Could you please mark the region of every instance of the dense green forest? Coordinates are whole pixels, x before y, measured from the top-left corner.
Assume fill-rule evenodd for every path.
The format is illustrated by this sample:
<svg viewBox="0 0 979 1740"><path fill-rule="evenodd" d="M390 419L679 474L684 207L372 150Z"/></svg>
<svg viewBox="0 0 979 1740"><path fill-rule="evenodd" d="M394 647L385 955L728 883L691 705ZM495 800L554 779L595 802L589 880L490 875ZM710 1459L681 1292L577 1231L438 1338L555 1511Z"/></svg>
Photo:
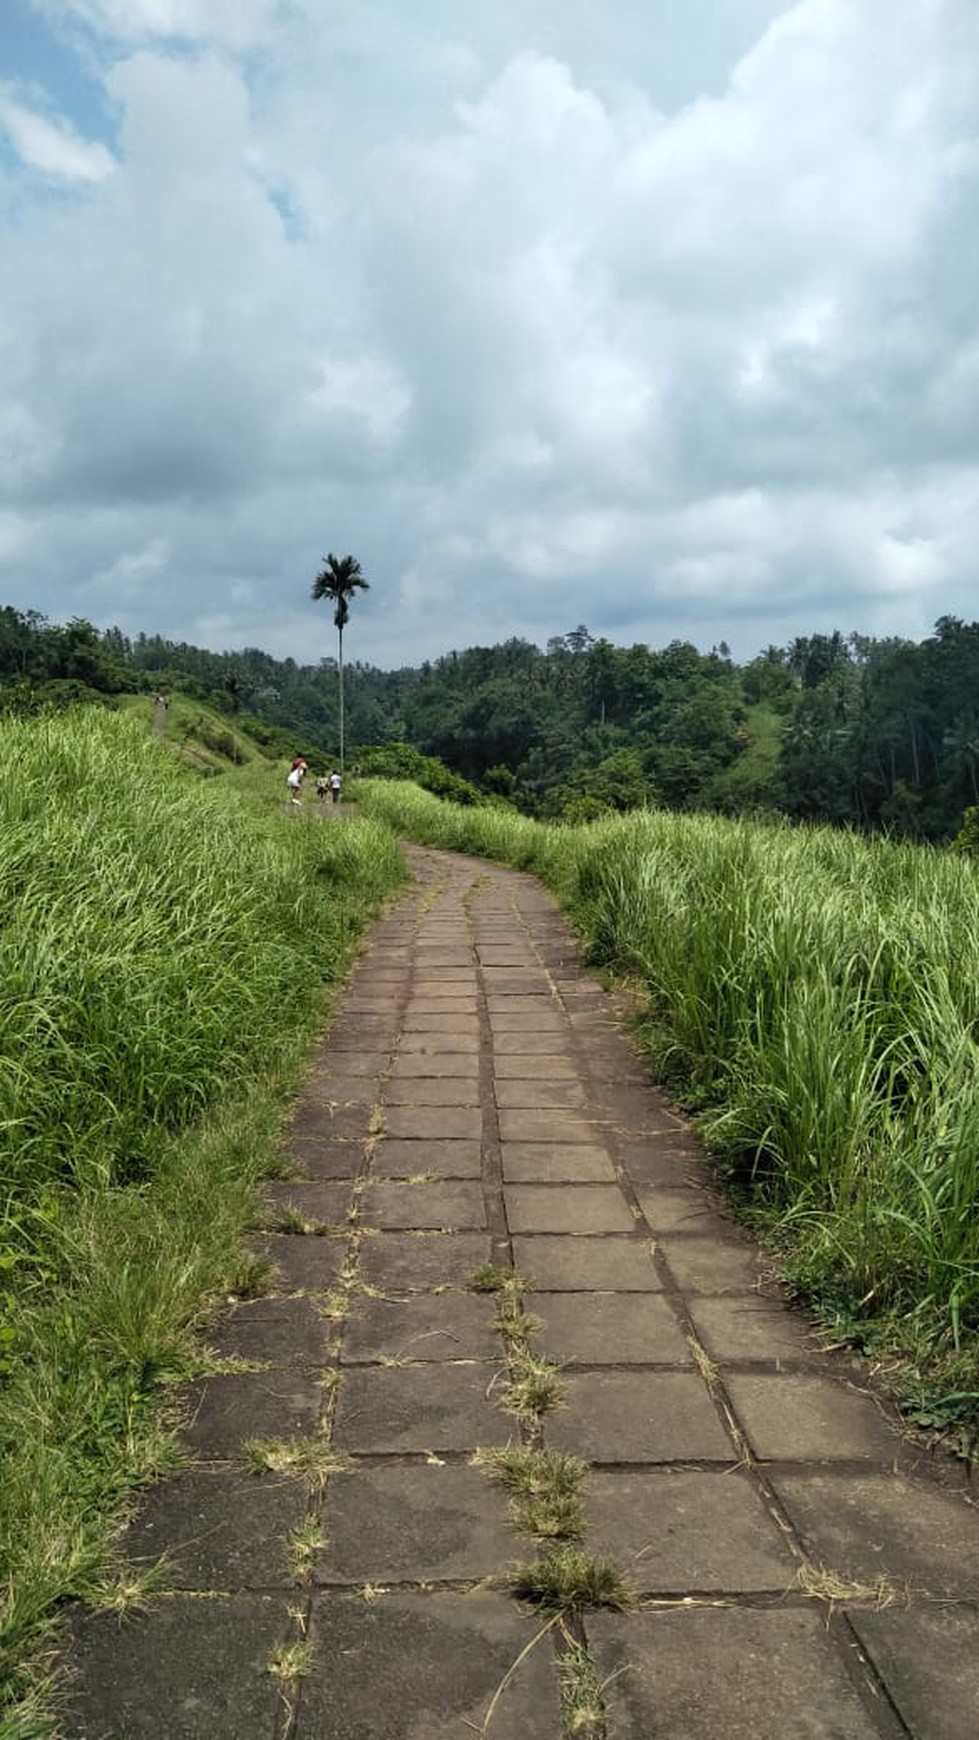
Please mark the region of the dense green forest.
<svg viewBox="0 0 979 1740"><path fill-rule="evenodd" d="M723 645L704 654L687 642L620 648L580 627L539 647L521 639L453 652L418 667L385 672L359 662L346 667L347 738L355 758L383 772L398 772L397 744L443 763L453 776L536 817L578 819L646 806L736 814L769 812L939 842L957 834L965 808L979 804L979 625L944 616L923 642L831 633L799 637L738 666ZM116 628L101 632L82 618L60 625L8 606L0 609L0 710L22 712L85 698L107 702L126 692L178 692L234 715L270 753L336 753L337 667L330 657L308 666L255 649L218 653L151 635L129 639ZM405 773L419 774L411 754L402 754Z"/></svg>

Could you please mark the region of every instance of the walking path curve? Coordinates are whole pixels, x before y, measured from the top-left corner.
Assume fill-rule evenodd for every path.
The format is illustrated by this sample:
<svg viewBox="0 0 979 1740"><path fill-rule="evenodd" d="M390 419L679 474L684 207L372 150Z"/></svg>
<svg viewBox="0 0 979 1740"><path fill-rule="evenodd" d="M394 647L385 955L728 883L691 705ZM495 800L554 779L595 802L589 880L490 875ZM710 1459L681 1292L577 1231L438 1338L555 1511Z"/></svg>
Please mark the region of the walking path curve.
<svg viewBox="0 0 979 1740"><path fill-rule="evenodd" d="M170 1553L169 1592L125 1624L100 1613L78 1618L65 1740L562 1740L974 1740L979 1727L979 1516L963 1478L906 1439L853 1360L823 1351L804 1318L783 1305L756 1252L715 1203L695 1139L646 1080L621 1026L622 1006L583 972L565 921L534 879L470 859L412 848L413 890L376 925L308 1075L284 1144L296 1177L271 1185L264 1247L277 1264L276 1291L235 1309L210 1340L231 1366L197 1385L188 1402L188 1469L147 1495L127 1539L132 1557ZM573 1529L575 1463L584 1462L582 1564L559 1550L556 1567L610 1580L596 1560L610 1560L637 1597L628 1612L587 1607L563 1623L512 1598L504 1578L521 1561L525 1580L556 1573L542 1529ZM531 1489L510 1500L499 1479Z"/></svg>

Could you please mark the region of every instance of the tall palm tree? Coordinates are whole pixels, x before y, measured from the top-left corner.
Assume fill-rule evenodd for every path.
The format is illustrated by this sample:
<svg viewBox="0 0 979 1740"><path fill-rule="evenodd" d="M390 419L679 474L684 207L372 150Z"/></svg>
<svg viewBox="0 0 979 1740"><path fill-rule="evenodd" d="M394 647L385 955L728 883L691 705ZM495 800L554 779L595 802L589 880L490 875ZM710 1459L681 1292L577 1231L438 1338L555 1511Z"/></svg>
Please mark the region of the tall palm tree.
<svg viewBox="0 0 979 1740"><path fill-rule="evenodd" d="M338 558L329 553L313 584L311 594L315 602L327 598L334 603L334 622L338 632L339 718L339 771L344 772L344 688L343 665L343 630L349 618L349 602L355 591L369 589L369 583L363 576L359 562L351 555Z"/></svg>

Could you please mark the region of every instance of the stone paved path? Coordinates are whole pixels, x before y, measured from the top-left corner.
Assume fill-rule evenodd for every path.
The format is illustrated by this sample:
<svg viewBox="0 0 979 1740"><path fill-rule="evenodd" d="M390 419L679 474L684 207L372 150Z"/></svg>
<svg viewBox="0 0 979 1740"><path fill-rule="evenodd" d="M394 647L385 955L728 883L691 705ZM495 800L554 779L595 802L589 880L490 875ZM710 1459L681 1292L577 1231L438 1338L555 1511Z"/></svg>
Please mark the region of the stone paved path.
<svg viewBox="0 0 979 1740"><path fill-rule="evenodd" d="M616 1003L582 972L562 918L534 880L466 859L412 849L416 889L375 928L330 1034L316 1055L286 1143L297 1177L270 1187L267 1247L279 1270L275 1294L238 1307L211 1339L219 1353L262 1363L209 1378L191 1396L188 1470L149 1494L129 1535L133 1557L170 1552L169 1593L123 1625L101 1614L79 1619L65 1740L472 1740L555 1740L571 1730L594 1740L607 1730L562 1716L558 1656L605 1684L608 1740L968 1740L979 1732L979 1515L959 1477L907 1443L850 1360L822 1352L803 1318L782 1306L754 1251L713 1202L695 1142L646 1081L616 1020ZM640 1598L631 1613L589 1612L568 1638L499 1587L507 1568L541 1549L513 1526L505 1494L470 1460L477 1449L520 1442L564 1450L586 1461L584 1551L613 1558ZM486 1263L526 1276L524 1347L563 1362L564 1405L522 1422L506 1410L506 1360L495 1298L470 1287ZM328 1450L335 1467L324 1483L284 1471L251 1472L242 1445L255 1436Z"/></svg>

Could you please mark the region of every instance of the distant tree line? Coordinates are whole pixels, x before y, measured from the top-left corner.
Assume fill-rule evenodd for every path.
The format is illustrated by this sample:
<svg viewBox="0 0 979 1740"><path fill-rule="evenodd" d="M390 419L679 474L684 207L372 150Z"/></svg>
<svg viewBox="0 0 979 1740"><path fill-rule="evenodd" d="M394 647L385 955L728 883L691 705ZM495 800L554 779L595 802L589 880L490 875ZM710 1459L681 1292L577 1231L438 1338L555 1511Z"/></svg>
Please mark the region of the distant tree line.
<svg viewBox="0 0 979 1740"><path fill-rule="evenodd" d="M346 668L346 730L350 760L408 769L443 767L469 791L509 801L533 816L573 819L646 805L738 813L764 811L940 842L958 833L964 811L979 804L979 626L947 615L921 643L834 633L799 637L738 666L723 644L707 653L678 640L657 651L639 643L624 649L579 627L538 647L523 639L451 652L422 666L386 672L356 661ZM77 618L61 626L9 606L0 608L0 708L22 710L86 700L110 704L123 692L180 692L239 718L275 754L301 746L335 754L339 724L335 660L305 666L252 648L221 654L157 636L128 637Z"/></svg>

